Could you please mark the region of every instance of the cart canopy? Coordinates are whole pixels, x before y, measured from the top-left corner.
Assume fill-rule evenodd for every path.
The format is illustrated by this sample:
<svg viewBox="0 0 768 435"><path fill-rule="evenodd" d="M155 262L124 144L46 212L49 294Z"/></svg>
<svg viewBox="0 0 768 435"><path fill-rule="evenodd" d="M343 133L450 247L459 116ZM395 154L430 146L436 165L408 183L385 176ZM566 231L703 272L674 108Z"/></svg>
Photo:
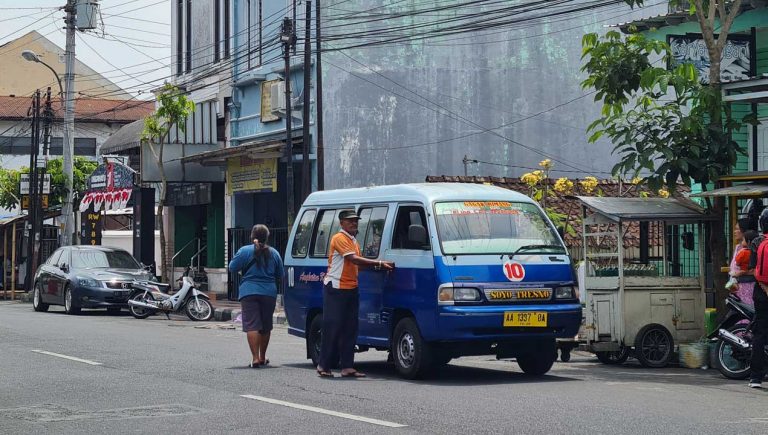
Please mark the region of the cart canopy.
<svg viewBox="0 0 768 435"><path fill-rule="evenodd" d="M697 222L714 219L714 216L707 214L703 208L691 201L669 198L634 198L612 197L599 197L577 196L584 206L614 221L652 221Z"/></svg>
<svg viewBox="0 0 768 435"><path fill-rule="evenodd" d="M765 181L761 183L751 183L725 187L698 193L690 195L690 197L726 197L730 196L739 197L765 197L768 193L768 182Z"/></svg>

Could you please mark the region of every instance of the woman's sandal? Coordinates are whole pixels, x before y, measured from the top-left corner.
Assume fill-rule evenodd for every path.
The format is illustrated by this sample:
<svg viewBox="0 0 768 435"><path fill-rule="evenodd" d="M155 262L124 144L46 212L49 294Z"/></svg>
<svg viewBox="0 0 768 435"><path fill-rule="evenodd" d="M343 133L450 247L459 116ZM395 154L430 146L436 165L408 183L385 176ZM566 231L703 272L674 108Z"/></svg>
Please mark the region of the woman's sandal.
<svg viewBox="0 0 768 435"><path fill-rule="evenodd" d="M247 366L250 368L260 368L260 367L262 364L258 362L252 362Z"/></svg>
<svg viewBox="0 0 768 435"><path fill-rule="evenodd" d="M325 370L323 370L317 369L318 376L322 377L333 378L334 376L332 372Z"/></svg>
<svg viewBox="0 0 768 435"><path fill-rule="evenodd" d="M269 359L265 359L265 360L260 362L260 366L261 365L265 366L270 364L270 360Z"/></svg>
<svg viewBox="0 0 768 435"><path fill-rule="evenodd" d="M341 373L341 377L363 378L366 377L366 374L356 371L352 371L354 372L345 373Z"/></svg>

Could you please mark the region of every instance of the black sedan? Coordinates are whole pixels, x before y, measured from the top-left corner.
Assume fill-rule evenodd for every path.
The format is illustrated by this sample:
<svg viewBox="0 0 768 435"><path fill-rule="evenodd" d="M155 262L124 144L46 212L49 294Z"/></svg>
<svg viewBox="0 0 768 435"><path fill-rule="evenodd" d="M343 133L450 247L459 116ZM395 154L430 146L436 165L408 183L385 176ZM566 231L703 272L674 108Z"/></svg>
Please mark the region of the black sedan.
<svg viewBox="0 0 768 435"><path fill-rule="evenodd" d="M57 249L45 263L40 266L34 278L33 297L33 306L36 311L46 311L50 305L63 305L67 314L78 314L82 308L105 308L110 312L118 312L123 308L127 308L127 302L131 289L131 283L135 280L152 280L154 277L126 251L118 248L97 246L68 246Z"/></svg>

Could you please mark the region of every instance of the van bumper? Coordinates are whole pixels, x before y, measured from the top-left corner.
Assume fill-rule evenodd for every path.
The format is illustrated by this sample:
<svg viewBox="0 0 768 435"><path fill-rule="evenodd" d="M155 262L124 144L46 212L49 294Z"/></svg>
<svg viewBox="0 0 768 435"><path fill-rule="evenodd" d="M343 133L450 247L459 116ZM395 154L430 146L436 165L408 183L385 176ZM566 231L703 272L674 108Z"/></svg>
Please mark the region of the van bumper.
<svg viewBox="0 0 768 435"><path fill-rule="evenodd" d="M519 339L526 341L537 338L572 338L578 333L582 320L582 307L578 302L570 303L545 305L505 306L439 306L439 322L437 330L430 336L425 338L430 341L481 341L494 340L500 342L513 342ZM533 327L504 327L504 316L506 312L547 312L547 326Z"/></svg>

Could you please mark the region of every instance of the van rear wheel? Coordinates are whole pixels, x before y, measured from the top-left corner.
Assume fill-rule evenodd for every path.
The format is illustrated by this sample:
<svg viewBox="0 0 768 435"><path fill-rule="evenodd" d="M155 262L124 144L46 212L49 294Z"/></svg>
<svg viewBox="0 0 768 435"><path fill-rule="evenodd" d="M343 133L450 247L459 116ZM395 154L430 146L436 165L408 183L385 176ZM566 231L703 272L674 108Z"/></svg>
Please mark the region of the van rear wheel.
<svg viewBox="0 0 768 435"><path fill-rule="evenodd" d="M403 318L397 324L394 330L391 348L396 369L401 376L408 379L415 379L424 376L428 370L432 367L432 350L430 345L424 341L420 333L418 326L413 318Z"/></svg>

